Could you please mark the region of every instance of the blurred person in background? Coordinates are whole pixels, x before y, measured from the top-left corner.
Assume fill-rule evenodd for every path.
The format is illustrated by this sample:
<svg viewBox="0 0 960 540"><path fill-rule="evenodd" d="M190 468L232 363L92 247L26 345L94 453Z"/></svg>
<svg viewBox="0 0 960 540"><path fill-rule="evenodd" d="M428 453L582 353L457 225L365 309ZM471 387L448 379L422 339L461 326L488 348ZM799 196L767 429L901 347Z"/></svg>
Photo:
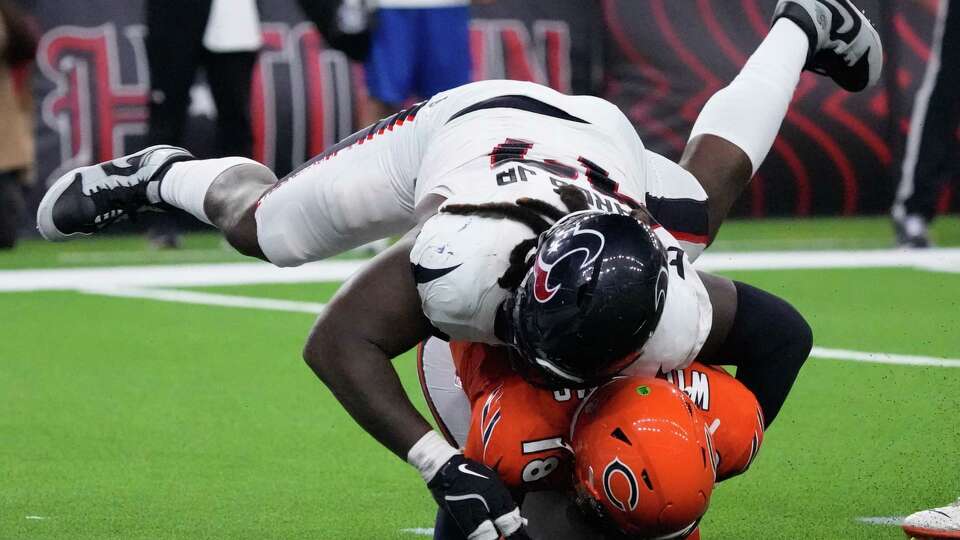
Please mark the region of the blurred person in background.
<svg viewBox="0 0 960 540"><path fill-rule="evenodd" d="M34 143L32 107L32 98L29 87L29 68L34 59L39 35L24 13L9 0L0 0L0 121L2 125L0 132L0 249L12 249L16 242L18 218L24 208L23 185L31 180L34 160Z"/></svg>
<svg viewBox="0 0 960 540"><path fill-rule="evenodd" d="M960 125L960 65L960 5L951 5L950 0L939 0L930 57L924 77L915 98L909 133L903 160L901 178L892 210L892 214L898 246L924 248L930 245L928 228L935 215L937 199L946 180L958 170L955 163L958 157L957 130Z"/></svg>
<svg viewBox="0 0 960 540"><path fill-rule="evenodd" d="M412 98L428 98L438 93L471 82L471 60L469 42L470 0L372 0L378 8L370 39L370 47L365 65L367 87L369 98L361 113L361 125L369 125L392 114ZM364 249L376 254L389 246L389 238L369 243Z"/></svg>
<svg viewBox="0 0 960 540"><path fill-rule="evenodd" d="M253 71L262 42L258 7L255 0L148 0L146 4L148 35L146 43L151 85L149 114L148 144L165 144L182 145L191 91L198 69L203 67L217 110L217 129L216 154L252 157L253 136L250 113L250 95ZM156 247L178 247L179 237L174 221L167 216L151 229L149 236Z"/></svg>
<svg viewBox="0 0 960 540"><path fill-rule="evenodd" d="M377 0L376 21L372 30L370 49L365 66L369 100L361 119L362 125L370 125L400 109L408 100L415 97L427 99L437 93L468 83L471 76L471 59L469 45L470 0Z"/></svg>
<svg viewBox="0 0 960 540"><path fill-rule="evenodd" d="M371 18L370 14L371 0L297 0L306 17L317 27L328 47L342 52L353 61L362 62L366 61L370 50Z"/></svg>

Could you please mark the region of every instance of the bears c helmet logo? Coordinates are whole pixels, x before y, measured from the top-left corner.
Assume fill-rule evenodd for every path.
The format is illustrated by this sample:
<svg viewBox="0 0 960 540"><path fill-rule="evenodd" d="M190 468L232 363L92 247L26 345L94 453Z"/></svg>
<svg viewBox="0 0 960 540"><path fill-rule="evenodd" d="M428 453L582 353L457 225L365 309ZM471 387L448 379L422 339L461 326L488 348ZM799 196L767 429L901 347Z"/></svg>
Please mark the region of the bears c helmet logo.
<svg viewBox="0 0 960 540"><path fill-rule="evenodd" d="M619 509L624 512L635 510L638 503L639 495L639 490L637 478L629 466L620 461L617 456L605 467L602 478L604 491L607 498L611 503ZM629 487L629 491L626 501L622 500L615 494L612 483L613 478L615 474L619 474L626 478Z"/></svg>
<svg viewBox="0 0 960 540"><path fill-rule="evenodd" d="M534 267L534 297L538 302L543 303L549 302L555 295L560 287L560 283L556 283L551 286L550 279L552 270L560 261L575 255L580 255L584 258L578 269L585 268L592 264L599 256L605 246L605 236L598 231L577 226L572 232L572 236L568 244L570 248L562 254L552 253L548 250L543 250L537 257ZM546 259L552 259L549 263Z"/></svg>

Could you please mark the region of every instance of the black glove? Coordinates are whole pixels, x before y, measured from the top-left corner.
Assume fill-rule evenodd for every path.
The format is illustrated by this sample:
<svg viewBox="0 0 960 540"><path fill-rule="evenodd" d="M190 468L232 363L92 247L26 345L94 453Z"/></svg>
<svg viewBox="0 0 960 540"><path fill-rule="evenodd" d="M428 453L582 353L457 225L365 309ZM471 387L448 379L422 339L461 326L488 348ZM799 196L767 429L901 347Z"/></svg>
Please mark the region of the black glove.
<svg viewBox="0 0 960 540"><path fill-rule="evenodd" d="M501 534L512 539L522 540L529 539L524 528L526 520L522 518L518 507L495 471L475 461L466 458L461 454L456 454L444 463L427 485L439 506L448 512L469 540L497 540Z"/></svg>

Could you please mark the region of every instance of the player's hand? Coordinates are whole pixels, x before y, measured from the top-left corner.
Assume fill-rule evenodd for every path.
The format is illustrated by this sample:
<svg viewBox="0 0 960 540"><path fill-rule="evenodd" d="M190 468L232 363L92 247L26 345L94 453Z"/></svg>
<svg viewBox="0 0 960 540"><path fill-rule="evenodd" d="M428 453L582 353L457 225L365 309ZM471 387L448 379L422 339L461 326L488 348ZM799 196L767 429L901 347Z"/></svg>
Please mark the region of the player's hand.
<svg viewBox="0 0 960 540"><path fill-rule="evenodd" d="M450 514L469 540L495 540L502 536L520 540L529 538L524 530L526 520L521 517L519 509L505 486L493 470L460 454L456 454L449 458L439 469L427 485L439 505Z"/></svg>

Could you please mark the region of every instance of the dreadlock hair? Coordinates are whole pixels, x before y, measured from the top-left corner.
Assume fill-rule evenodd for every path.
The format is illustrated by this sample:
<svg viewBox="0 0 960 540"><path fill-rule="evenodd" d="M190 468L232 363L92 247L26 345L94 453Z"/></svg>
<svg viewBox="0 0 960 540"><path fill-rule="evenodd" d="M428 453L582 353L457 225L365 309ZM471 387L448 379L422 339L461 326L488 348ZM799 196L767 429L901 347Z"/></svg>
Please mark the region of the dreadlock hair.
<svg viewBox="0 0 960 540"><path fill-rule="evenodd" d="M530 228L536 236L523 240L512 249L509 256L509 265L506 271L497 281L502 288L513 291L517 288L533 263L531 252L537 245L539 235L550 228L552 224L570 213L589 209L587 196L580 188L567 184L556 189L567 211L539 199L525 198L517 199L515 203L452 204L442 207L441 212L458 215L475 215L511 219L519 222Z"/></svg>

